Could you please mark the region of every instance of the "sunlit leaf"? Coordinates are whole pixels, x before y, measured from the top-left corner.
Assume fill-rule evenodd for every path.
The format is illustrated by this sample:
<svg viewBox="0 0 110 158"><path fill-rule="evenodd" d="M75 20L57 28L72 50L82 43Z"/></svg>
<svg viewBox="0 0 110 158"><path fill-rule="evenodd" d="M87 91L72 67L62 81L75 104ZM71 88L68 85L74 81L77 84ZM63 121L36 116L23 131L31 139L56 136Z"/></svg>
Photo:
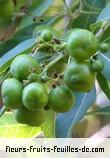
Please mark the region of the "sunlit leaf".
<svg viewBox="0 0 110 158"><path fill-rule="evenodd" d="M38 136L41 132L41 128L39 127L31 127L26 125L20 124L16 122L14 117L13 114L14 113L10 113L8 112L4 114L0 119L0 138L30 138Z"/></svg>
<svg viewBox="0 0 110 158"><path fill-rule="evenodd" d="M45 122L41 127L45 137L48 138L54 138L55 136L55 112L51 111L48 111L48 116L46 121Z"/></svg>

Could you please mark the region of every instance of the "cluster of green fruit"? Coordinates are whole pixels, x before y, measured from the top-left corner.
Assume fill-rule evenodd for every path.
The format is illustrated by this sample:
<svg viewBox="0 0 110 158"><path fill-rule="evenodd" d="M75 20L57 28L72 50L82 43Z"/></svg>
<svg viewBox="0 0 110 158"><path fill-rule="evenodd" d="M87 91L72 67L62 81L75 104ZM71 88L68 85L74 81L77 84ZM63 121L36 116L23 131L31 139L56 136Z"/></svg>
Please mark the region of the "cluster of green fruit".
<svg viewBox="0 0 110 158"><path fill-rule="evenodd" d="M98 45L98 41L94 34L87 30L81 29L74 29L71 33L71 34L67 42L67 51L70 56L72 59L71 63L70 63L65 71L64 76L64 80L68 87L72 89L73 91L77 91L86 92L91 90L94 86L95 79L96 73L102 70L104 65L103 66L103 62L98 59L93 60L92 56L94 56L98 49L99 43Z"/></svg>
<svg viewBox="0 0 110 158"><path fill-rule="evenodd" d="M68 88L64 86L60 86L48 92L44 84L39 81L35 81L31 83L24 85L23 86L23 81L25 81L28 77L28 76L34 72L34 73L39 74L40 72L40 66L38 62L33 58L32 57L25 54L24 54L17 56L13 61L10 68L11 73L13 77L14 78L9 78L4 81L2 85L1 92L4 105L7 109L17 109L15 113L15 117L18 122L21 123L27 124L33 126L38 126L43 123L46 119L47 111L46 113L45 107L48 103L48 106L52 109L57 112L65 112L69 110L72 106L74 103L74 97L71 90ZM57 102L59 99L59 105L58 102Z"/></svg>
<svg viewBox="0 0 110 158"><path fill-rule="evenodd" d="M52 60L50 64L46 65L48 69L42 68L41 65L33 56L25 54L19 55L13 60L10 67L10 71L13 78L9 78L4 81L1 88L1 93L3 101L4 107L7 109L15 109L15 116L16 120L20 123L27 124L33 126L38 126L42 124L46 120L47 114L47 109L50 109L56 112L68 112L72 108L75 103L75 97L73 93L74 91L79 92L85 92L89 91L94 87L96 74L103 69L104 64L100 60L93 58L95 56L99 46L97 38L90 31L83 29L74 29L71 31L66 44L62 44L60 40L54 38L53 31L50 27L41 31L39 42L37 45L44 46L41 48L40 46L37 53L40 51L45 51L47 50L52 52L51 55L54 55L53 51L56 47L59 51L63 51L63 56L59 57L60 56L55 56L55 59ZM53 80L53 76L57 78L57 82L56 83L60 82L60 84L56 84L55 87L49 87L47 83L49 80L49 84L51 84ZM62 77L61 82L58 76L61 75ZM48 49L51 45L53 49ZM56 72L59 74L54 74L55 76L52 75ZM55 47L53 42L56 42ZM46 70L44 76L44 69ZM66 58L66 60L62 60Z"/></svg>

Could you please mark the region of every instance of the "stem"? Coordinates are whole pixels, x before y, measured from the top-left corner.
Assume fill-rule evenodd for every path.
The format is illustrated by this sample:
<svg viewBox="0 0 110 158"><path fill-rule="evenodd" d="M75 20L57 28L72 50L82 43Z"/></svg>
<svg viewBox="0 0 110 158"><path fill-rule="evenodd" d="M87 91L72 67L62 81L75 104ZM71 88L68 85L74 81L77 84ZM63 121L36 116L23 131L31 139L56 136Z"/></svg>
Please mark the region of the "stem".
<svg viewBox="0 0 110 158"><path fill-rule="evenodd" d="M3 106L0 111L0 117L2 117L2 116L5 112L7 109L7 107L5 106Z"/></svg>
<svg viewBox="0 0 110 158"><path fill-rule="evenodd" d="M92 5L87 2L86 1L86 0L83 1L83 2L86 7L92 10L99 11L101 11L101 8L96 7Z"/></svg>
<svg viewBox="0 0 110 158"><path fill-rule="evenodd" d="M99 14L99 12L95 11L86 11L80 10L77 12L84 14L94 14L92 15L96 14Z"/></svg>
<svg viewBox="0 0 110 158"><path fill-rule="evenodd" d="M67 65L68 64L69 65L71 61L71 57L69 56Z"/></svg>
<svg viewBox="0 0 110 158"><path fill-rule="evenodd" d="M110 37L107 38L103 41L99 44L106 43L109 39L110 41Z"/></svg>
<svg viewBox="0 0 110 158"><path fill-rule="evenodd" d="M103 34L107 29L110 25L110 22L108 21L104 21L101 28L100 29L96 34L96 37L100 40Z"/></svg>
<svg viewBox="0 0 110 158"><path fill-rule="evenodd" d="M79 17L80 15L80 11L83 10L83 4L81 0L79 1L80 3L79 4L79 8L75 10L74 14L73 15L73 19L75 19Z"/></svg>
<svg viewBox="0 0 110 158"><path fill-rule="evenodd" d="M56 58L49 63L40 75L41 76L45 74L51 67L63 58L66 56L62 53L60 53Z"/></svg>
<svg viewBox="0 0 110 158"><path fill-rule="evenodd" d="M73 20L77 19L80 15L81 14L80 11L83 10L83 4L82 0L80 0L79 3L79 8L76 10L75 11L72 16L72 20ZM70 22L71 24L71 21Z"/></svg>
<svg viewBox="0 0 110 158"><path fill-rule="evenodd" d="M51 45L45 43L45 45L44 45L44 43L43 44L37 45L37 48L36 47L32 55L32 57L34 57L38 51L39 49L43 48L44 46L51 46ZM39 42L39 41L38 41ZM39 44L39 43L38 44ZM53 46L53 45L52 46Z"/></svg>
<svg viewBox="0 0 110 158"><path fill-rule="evenodd" d="M67 4L65 0L63 0L63 2L65 6L66 10L67 8L68 15L70 15L71 17L72 14L70 9Z"/></svg>
<svg viewBox="0 0 110 158"><path fill-rule="evenodd" d="M80 1L81 0L74 0L72 6L73 7L69 7L73 10L74 10L74 8L78 6Z"/></svg>

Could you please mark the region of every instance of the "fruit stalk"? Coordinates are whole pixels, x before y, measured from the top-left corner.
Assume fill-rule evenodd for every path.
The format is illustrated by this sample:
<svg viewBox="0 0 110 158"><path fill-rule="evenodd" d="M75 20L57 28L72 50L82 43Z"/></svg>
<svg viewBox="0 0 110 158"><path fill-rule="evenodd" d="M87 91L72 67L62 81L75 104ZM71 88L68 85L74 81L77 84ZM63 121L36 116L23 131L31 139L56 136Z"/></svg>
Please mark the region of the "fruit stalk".
<svg viewBox="0 0 110 158"><path fill-rule="evenodd" d="M0 117L2 117L2 116L5 112L7 109L7 107L5 106L3 106L0 111Z"/></svg>
<svg viewBox="0 0 110 158"><path fill-rule="evenodd" d="M40 75L41 76L45 74L46 74L47 71L55 64L63 58L65 57L65 54L61 53L59 55L49 63Z"/></svg>
<svg viewBox="0 0 110 158"><path fill-rule="evenodd" d="M96 37L100 40L103 34L107 29L110 25L109 21L104 21L101 27L97 33L96 32Z"/></svg>

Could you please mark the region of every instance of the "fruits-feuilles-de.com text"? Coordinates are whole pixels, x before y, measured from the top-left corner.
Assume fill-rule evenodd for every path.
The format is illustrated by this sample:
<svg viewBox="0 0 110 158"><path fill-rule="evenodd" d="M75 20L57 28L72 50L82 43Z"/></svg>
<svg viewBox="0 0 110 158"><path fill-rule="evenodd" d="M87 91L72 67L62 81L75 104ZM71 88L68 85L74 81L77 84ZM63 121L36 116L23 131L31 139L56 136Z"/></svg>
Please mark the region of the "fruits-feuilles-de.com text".
<svg viewBox="0 0 110 158"><path fill-rule="evenodd" d="M16 120L20 123L26 124L32 126L39 126L44 123L46 119L48 114L48 110L52 110L55 112L62 113L67 112L73 108L75 104L75 97L74 92L87 92L91 90L94 86L97 73L103 70L104 66L103 62L97 58L97 51L103 52L104 49L108 49L107 44L103 44L99 47L98 40L93 33L87 30L83 29L72 29L67 39L68 40L63 40L52 28L43 26L40 32L38 27L34 33L34 38L36 33L38 39L34 48L34 52L27 54L21 54L15 57L12 61L10 68L10 78L5 79L2 84L1 91L2 98L3 102L3 114L4 111L13 109ZM45 52L49 57L48 59L39 62L35 56L40 55Z"/></svg>

